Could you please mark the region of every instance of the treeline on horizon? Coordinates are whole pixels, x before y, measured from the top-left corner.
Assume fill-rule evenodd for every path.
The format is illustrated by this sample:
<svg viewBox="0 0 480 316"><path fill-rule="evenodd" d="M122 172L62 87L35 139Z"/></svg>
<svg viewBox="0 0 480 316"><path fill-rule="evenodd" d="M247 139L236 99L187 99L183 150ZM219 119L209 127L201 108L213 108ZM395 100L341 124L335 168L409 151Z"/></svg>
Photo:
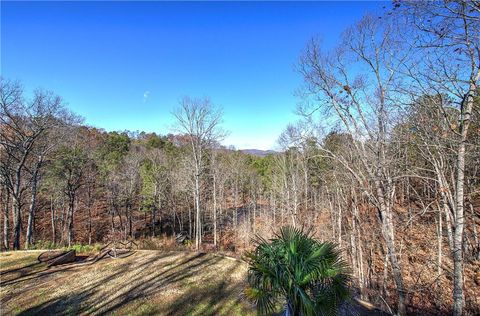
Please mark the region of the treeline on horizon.
<svg viewBox="0 0 480 316"><path fill-rule="evenodd" d="M480 312L480 243L479 238L480 210L480 101L478 84L480 76L480 4L476 1L396 2L381 17L368 15L345 31L337 48L325 52L320 41L314 39L307 44L295 67L305 80L300 90L299 120L289 125L279 137L280 152L262 157L219 146L225 133L221 128L222 112L211 100L185 97L174 112L177 131L166 136L152 133L108 132L82 125L80 119L66 108L61 98L52 92L37 90L30 99L26 97L19 83L3 78L1 82L0 158L3 249L31 248L46 241L57 246L128 239L167 238L180 232L191 237L191 249L220 250L240 253L251 248L251 237L258 235L268 238L274 230L285 225L314 227L318 238L338 242L350 266L357 295L398 314L475 314Z"/></svg>

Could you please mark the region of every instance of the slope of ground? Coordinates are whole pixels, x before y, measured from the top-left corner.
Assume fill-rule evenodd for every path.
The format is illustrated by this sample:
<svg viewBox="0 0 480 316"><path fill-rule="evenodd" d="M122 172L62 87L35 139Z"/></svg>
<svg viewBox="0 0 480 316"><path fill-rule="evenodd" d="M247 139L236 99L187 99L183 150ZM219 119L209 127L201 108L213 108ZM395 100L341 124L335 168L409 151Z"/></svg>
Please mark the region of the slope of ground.
<svg viewBox="0 0 480 316"><path fill-rule="evenodd" d="M49 268L35 261L41 252L10 252L0 254L0 273L1 281L0 298L2 315L81 315L92 314L137 315L254 315L254 310L243 297L243 291L247 267L242 261L216 255L201 253L145 251L140 250L125 259L103 259L95 263L75 263Z"/></svg>

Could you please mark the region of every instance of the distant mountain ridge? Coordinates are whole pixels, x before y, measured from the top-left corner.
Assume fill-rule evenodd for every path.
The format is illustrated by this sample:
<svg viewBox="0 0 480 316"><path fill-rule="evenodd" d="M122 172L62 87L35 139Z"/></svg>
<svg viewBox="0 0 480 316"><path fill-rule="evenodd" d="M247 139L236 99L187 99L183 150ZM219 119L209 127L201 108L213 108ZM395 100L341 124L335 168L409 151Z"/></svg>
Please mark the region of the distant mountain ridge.
<svg viewBox="0 0 480 316"><path fill-rule="evenodd" d="M262 157L266 156L270 154L277 154L278 152L273 150L269 150L251 149L241 149L243 150L239 150L244 153L253 155Z"/></svg>

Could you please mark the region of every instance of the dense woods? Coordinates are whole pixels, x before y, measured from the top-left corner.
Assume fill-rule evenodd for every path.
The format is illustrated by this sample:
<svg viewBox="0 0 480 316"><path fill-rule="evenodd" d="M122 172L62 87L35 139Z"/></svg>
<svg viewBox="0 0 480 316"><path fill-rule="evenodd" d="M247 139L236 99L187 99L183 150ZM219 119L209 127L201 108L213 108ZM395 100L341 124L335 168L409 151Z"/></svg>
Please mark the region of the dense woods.
<svg viewBox="0 0 480 316"><path fill-rule="evenodd" d="M83 124L82 119L69 111L61 97L49 91L24 92L21 83L5 78L1 79L0 156L2 249L11 250L95 243L126 239L165 240L183 233L196 250L221 250L240 254L251 249L253 236L271 237L274 228L290 225L294 227L314 227L318 238L339 244L351 268L352 282L359 296L398 314L480 314L480 169L480 95L480 4L476 1L447 1L443 2L397 2L382 16L368 15L345 31L336 48L326 51L319 39L311 39L295 66L305 83L299 89L298 122L292 122L279 137L277 153L261 156L223 147L222 111L209 99L183 98L173 113L177 128L162 135L137 131L109 132Z"/></svg>

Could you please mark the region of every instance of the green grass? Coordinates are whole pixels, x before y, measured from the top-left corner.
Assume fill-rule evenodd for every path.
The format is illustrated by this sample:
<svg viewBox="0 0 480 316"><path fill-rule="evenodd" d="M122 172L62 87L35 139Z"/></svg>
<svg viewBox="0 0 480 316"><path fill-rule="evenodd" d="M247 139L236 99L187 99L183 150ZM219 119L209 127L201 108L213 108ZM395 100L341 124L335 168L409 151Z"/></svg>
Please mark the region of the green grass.
<svg viewBox="0 0 480 316"><path fill-rule="evenodd" d="M34 244L33 244L29 246L29 249L34 250L44 249L47 250L54 249L58 248L58 245L50 241L37 240Z"/></svg>
<svg viewBox="0 0 480 316"><path fill-rule="evenodd" d="M20 268L29 265L33 264L37 262L37 258L40 253L24 253L24 254L20 256L16 255L12 255L11 253L1 253L0 256L0 271L2 271Z"/></svg>
<svg viewBox="0 0 480 316"><path fill-rule="evenodd" d="M30 250L48 250L59 249L67 251L68 250L74 250L78 253L87 254L92 253L98 251L102 248L101 244L96 243L92 245L84 244L74 244L69 247L56 244L50 241L45 241L39 240L29 247Z"/></svg>
<svg viewBox="0 0 480 316"><path fill-rule="evenodd" d="M97 252L102 248L102 245L100 244L95 244L91 245L85 244L75 244L69 247L64 247L61 249L68 250L75 250L77 254L78 253L86 254L90 253Z"/></svg>

